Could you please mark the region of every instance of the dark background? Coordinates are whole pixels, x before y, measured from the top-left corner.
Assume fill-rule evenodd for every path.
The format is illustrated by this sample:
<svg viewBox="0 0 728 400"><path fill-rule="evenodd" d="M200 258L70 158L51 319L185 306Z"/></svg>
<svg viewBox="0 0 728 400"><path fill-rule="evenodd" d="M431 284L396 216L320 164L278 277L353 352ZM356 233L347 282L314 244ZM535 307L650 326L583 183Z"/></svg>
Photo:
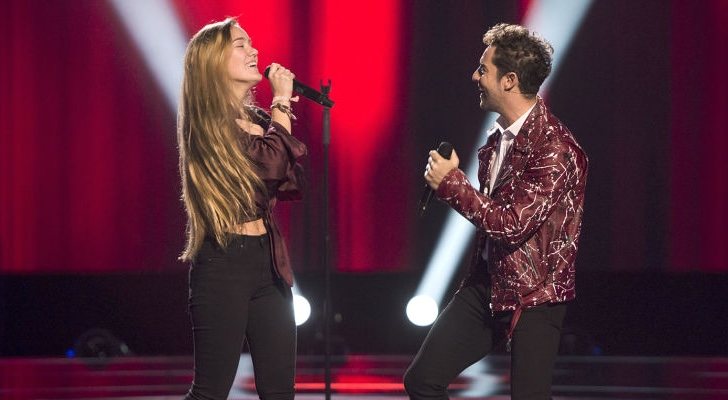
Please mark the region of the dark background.
<svg viewBox="0 0 728 400"><path fill-rule="evenodd" d="M0 356L63 355L81 334L92 328L107 328L138 354L191 354L191 334L186 311L186 267L175 260L183 242L184 214L179 202L174 129L176 116L110 3L101 1L15 1L0 5L0 65ZM728 320L724 316L728 285L728 162L728 77L728 1L594 1L572 42L567 54L544 97L554 113L572 130L590 158L585 217L577 265L577 298L567 317L564 353L622 355L727 355ZM417 219L414 210L422 186L421 175L427 151L444 139L451 141L464 162L472 158L484 120L470 76L483 49L481 35L496 22L520 22L533 5L531 1L375 2L360 7L326 0L303 2L276 1L268 5L234 1L202 2L172 1L188 37L210 20L238 14L265 60L281 60L306 81L329 76L334 83L332 167L333 308L339 316L334 326L338 350L359 353L414 353L428 330L408 323L403 310L416 288L448 213L441 204L432 204L425 218ZM292 249L298 287L314 306L312 319L299 328L300 353L320 353L322 288L322 159L319 109L301 103L296 134L309 144L308 173L311 193L304 202L282 206L278 212ZM270 97L262 87L257 98L264 106ZM448 297L457 286L453 277Z"/></svg>

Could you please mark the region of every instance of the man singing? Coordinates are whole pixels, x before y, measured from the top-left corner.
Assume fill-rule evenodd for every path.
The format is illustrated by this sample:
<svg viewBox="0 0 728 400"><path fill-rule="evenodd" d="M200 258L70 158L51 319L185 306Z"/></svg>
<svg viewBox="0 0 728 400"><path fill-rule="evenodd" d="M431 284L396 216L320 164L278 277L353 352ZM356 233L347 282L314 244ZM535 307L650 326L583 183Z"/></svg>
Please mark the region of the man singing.
<svg viewBox="0 0 728 400"><path fill-rule="evenodd" d="M447 386L467 367L487 355L499 341L506 340L511 354L511 394L513 399L549 399L551 395L551 379L567 302L575 298L575 260L583 212L584 193L587 174L587 157L569 130L549 110L537 92L551 70L553 47L542 38L519 25L498 24L485 33L483 40L486 48L472 77L479 90L481 109L500 114L486 143L478 152L480 189L475 190L459 167L459 158L454 150L449 160L431 150L425 172L425 180L439 198L476 226L477 238L470 271L452 300L437 319L404 377L405 387L411 399L447 399Z"/></svg>

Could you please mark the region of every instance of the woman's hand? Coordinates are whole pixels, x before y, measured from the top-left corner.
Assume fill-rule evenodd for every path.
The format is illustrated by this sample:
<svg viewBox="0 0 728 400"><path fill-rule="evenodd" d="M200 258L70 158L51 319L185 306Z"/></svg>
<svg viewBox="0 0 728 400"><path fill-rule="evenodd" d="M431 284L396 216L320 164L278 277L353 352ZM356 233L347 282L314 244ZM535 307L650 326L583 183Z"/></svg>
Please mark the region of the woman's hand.
<svg viewBox="0 0 728 400"><path fill-rule="evenodd" d="M291 100L293 89L293 80L295 76L291 71L276 63L272 63L268 68L268 78L270 82L273 99L271 106L271 119L278 123L286 129L288 133L291 133L291 119L295 119L292 112L291 104Z"/></svg>
<svg viewBox="0 0 728 400"><path fill-rule="evenodd" d="M293 80L296 76L292 72L279 64L273 62L269 67L269 71L268 78L270 82L272 93L274 97L280 97L285 99L289 99L292 97L293 85Z"/></svg>

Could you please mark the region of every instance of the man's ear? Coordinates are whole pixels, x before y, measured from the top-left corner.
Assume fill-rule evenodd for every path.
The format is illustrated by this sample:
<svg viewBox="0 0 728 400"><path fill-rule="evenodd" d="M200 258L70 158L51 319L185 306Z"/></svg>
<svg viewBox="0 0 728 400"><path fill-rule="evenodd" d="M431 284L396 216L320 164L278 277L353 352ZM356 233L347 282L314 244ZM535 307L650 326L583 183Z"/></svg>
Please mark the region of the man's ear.
<svg viewBox="0 0 728 400"><path fill-rule="evenodd" d="M509 72L504 74L501 80L501 84L504 91L518 90L519 86L519 80L517 74L514 72Z"/></svg>

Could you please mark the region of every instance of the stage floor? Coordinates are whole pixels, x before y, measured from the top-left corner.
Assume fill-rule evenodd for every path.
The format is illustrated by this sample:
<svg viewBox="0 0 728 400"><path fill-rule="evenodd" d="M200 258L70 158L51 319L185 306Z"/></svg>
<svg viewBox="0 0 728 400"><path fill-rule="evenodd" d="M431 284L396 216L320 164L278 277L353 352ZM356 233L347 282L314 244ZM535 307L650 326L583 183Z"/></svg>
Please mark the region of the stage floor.
<svg viewBox="0 0 728 400"><path fill-rule="evenodd" d="M103 399L148 400L179 399L186 391L192 378L192 357L124 357L107 359L19 358L0 359L0 399ZM728 399L728 358L593 357L571 356L557 359L553 385L554 399L671 399L709 400ZM333 357L332 362L333 400L364 399L406 399L400 378L413 356L350 355ZM500 355L488 357L465 371L449 388L452 399L508 399L508 357ZM311 356L299 356L297 369L297 399L323 399L323 358ZM230 398L238 400L256 399L249 355L243 354Z"/></svg>

